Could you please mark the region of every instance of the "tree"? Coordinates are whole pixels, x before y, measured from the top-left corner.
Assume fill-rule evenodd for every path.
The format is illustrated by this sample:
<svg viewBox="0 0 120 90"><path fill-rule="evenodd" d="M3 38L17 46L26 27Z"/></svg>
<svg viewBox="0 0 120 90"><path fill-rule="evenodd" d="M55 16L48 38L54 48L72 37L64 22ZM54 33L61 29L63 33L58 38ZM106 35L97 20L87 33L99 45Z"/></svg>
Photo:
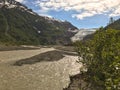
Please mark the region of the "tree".
<svg viewBox="0 0 120 90"><path fill-rule="evenodd" d="M114 21L113 17L110 17L109 24L115 23L114 22Z"/></svg>

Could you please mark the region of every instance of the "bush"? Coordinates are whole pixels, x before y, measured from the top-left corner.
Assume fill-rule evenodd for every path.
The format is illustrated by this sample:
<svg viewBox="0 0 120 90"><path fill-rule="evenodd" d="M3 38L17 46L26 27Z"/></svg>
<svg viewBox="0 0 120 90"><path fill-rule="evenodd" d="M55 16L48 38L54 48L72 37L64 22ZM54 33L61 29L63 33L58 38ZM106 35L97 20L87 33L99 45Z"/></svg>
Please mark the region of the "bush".
<svg viewBox="0 0 120 90"><path fill-rule="evenodd" d="M88 78L87 76L88 80L93 84L91 85L103 87L103 90L119 90L120 88L120 31L116 30L101 30L96 32L93 39L85 42L79 42L75 43L75 46L77 51L79 55L82 59L80 59L80 62L83 62L84 65L87 69L87 73L86 71Z"/></svg>

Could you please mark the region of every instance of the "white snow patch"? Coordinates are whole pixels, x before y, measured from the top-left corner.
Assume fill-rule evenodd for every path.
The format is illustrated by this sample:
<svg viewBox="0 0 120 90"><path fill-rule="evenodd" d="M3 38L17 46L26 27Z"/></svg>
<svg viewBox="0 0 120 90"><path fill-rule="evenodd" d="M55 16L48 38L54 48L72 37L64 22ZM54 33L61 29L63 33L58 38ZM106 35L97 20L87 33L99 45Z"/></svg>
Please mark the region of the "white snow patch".
<svg viewBox="0 0 120 90"><path fill-rule="evenodd" d="M76 34L71 38L72 42L83 40L83 38L87 35L93 34L96 30L97 29L83 29L79 30L77 34Z"/></svg>
<svg viewBox="0 0 120 90"><path fill-rule="evenodd" d="M42 31L38 31L39 35L41 32Z"/></svg>
<svg viewBox="0 0 120 90"><path fill-rule="evenodd" d="M35 15L37 14L33 12L28 10L27 12L29 12L31 14Z"/></svg>
<svg viewBox="0 0 120 90"><path fill-rule="evenodd" d="M6 1L5 0L5 5L9 5L10 3Z"/></svg>
<svg viewBox="0 0 120 90"><path fill-rule="evenodd" d="M52 21L56 21L61 23L62 22L66 22L64 20L54 19L56 18L45 16L41 16L43 17L47 20Z"/></svg>
<svg viewBox="0 0 120 90"><path fill-rule="evenodd" d="M9 8L14 8L18 6L14 5L9 5L8 9Z"/></svg>

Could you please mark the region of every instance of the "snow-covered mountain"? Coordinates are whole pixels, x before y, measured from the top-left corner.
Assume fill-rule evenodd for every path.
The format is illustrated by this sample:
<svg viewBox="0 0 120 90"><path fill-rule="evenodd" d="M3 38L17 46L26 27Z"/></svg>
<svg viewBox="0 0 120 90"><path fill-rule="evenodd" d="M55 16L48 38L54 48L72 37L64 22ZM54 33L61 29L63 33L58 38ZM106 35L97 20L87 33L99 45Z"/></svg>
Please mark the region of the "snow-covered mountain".
<svg viewBox="0 0 120 90"><path fill-rule="evenodd" d="M24 12L25 11L30 13L34 15L38 14L34 12L30 9L29 9L24 5L14 0L0 0L0 8L4 7L10 9L15 8L19 9Z"/></svg>
<svg viewBox="0 0 120 90"><path fill-rule="evenodd" d="M0 0L0 8L4 7L9 8L17 8L15 7L23 6L18 2L17 2L14 0ZM25 7L24 6L24 8L25 8Z"/></svg>
<svg viewBox="0 0 120 90"><path fill-rule="evenodd" d="M93 29L81 29L71 38L72 42L83 40L84 37L88 35L93 34L96 30L96 28L91 28Z"/></svg>

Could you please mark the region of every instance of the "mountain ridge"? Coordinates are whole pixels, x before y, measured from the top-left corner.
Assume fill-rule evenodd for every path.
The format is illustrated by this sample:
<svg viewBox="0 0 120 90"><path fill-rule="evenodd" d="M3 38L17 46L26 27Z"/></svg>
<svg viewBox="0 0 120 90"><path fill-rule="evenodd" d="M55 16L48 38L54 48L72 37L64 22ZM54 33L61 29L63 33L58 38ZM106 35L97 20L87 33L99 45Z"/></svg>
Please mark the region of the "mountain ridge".
<svg viewBox="0 0 120 90"><path fill-rule="evenodd" d="M36 13L31 10L33 9L28 9L27 7L20 3L14 0L3 0L1 1L0 2L0 28L1 26L0 33L1 31L0 38L0 43L4 43L23 44L46 44L44 45L51 44L70 44L71 42L70 37L71 37L75 34L74 30L77 30L77 27L73 26L70 22L66 21L60 21L53 18L46 17L40 16Z"/></svg>

